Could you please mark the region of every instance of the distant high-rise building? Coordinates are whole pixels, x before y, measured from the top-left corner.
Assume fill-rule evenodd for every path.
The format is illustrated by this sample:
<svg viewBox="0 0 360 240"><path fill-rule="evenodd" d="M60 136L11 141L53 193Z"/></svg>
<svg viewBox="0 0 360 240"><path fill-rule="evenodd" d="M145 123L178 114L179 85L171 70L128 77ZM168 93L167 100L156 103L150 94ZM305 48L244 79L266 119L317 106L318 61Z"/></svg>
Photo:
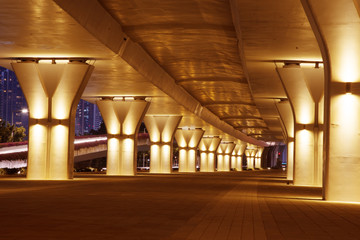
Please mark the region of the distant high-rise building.
<svg viewBox="0 0 360 240"><path fill-rule="evenodd" d="M75 125L75 134L78 135L85 135L90 133L92 129L97 130L100 126L102 119L99 111L96 105L81 99L79 102L76 114Z"/></svg>
<svg viewBox="0 0 360 240"><path fill-rule="evenodd" d="M21 110L27 109L27 105L26 100L18 82L16 76L14 72L8 69L0 67L0 118L4 121L6 121L17 126L24 126L27 130L28 124L28 113Z"/></svg>

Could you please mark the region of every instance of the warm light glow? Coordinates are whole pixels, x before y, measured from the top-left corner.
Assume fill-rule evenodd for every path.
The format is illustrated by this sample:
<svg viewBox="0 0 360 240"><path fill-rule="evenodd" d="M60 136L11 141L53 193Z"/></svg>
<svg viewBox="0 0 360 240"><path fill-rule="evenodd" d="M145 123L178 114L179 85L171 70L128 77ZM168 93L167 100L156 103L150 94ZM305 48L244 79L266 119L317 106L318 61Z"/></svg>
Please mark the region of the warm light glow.
<svg viewBox="0 0 360 240"><path fill-rule="evenodd" d="M124 97L124 101L134 101L134 97Z"/></svg>
<svg viewBox="0 0 360 240"><path fill-rule="evenodd" d="M52 60L50 59L42 59L37 62L40 64L52 64Z"/></svg>
<svg viewBox="0 0 360 240"><path fill-rule="evenodd" d="M191 149L191 150L188 151L188 170L186 171L191 172L195 172L196 170L196 165L195 167L196 159L196 151Z"/></svg>
<svg viewBox="0 0 360 240"><path fill-rule="evenodd" d="M230 155L225 155L224 158L224 171L229 171L230 169Z"/></svg>
<svg viewBox="0 0 360 240"><path fill-rule="evenodd" d="M171 128L171 130L169 129L164 129L162 133L162 142L165 143L170 143L172 139L172 136L173 132Z"/></svg>
<svg viewBox="0 0 360 240"><path fill-rule="evenodd" d="M29 126L29 150L31 149L28 154L28 164L27 179L46 179L46 161L43 160L47 158L47 141L44 141L44 139L47 139L47 130L46 126L40 125L39 124L35 125Z"/></svg>
<svg viewBox="0 0 360 240"><path fill-rule="evenodd" d="M68 161L68 140L67 142L68 136L68 127L63 125L55 125L51 130L50 163L50 179L67 179L68 177L67 167Z"/></svg>
<svg viewBox="0 0 360 240"><path fill-rule="evenodd" d="M355 111L354 109L358 109L360 104L360 100L359 96L355 95L341 95L334 98L334 102L336 102L337 108L337 112L332 114L336 114L336 121L339 126L341 126L341 131L343 135L343 139L354 139L358 134L358 128L360 115L359 111ZM346 141L342 141L343 151L349 153L354 152L349 148L355 146L352 144L347 144Z"/></svg>
<svg viewBox="0 0 360 240"><path fill-rule="evenodd" d="M240 156L238 156L237 159L236 167L238 171L242 171L242 157Z"/></svg>
<svg viewBox="0 0 360 240"><path fill-rule="evenodd" d="M55 64L68 64L69 62L69 60L62 60L58 59L54 61L57 63Z"/></svg>
<svg viewBox="0 0 360 240"><path fill-rule="evenodd" d="M234 168L236 167L236 156L231 156L231 167Z"/></svg>
<svg viewBox="0 0 360 240"><path fill-rule="evenodd" d="M219 171L223 171L224 169L224 156L222 155L217 155L217 170Z"/></svg>
<svg viewBox="0 0 360 240"><path fill-rule="evenodd" d="M179 152L179 172L186 172L187 168L186 166L187 160L187 153L185 149L180 149Z"/></svg>
<svg viewBox="0 0 360 240"><path fill-rule="evenodd" d="M109 138L108 140L107 163L107 175L118 175L120 174L119 157L119 139L115 138Z"/></svg>
<svg viewBox="0 0 360 240"><path fill-rule="evenodd" d="M296 154L295 159L301 159L301 161L297 161L295 165L294 178L294 184L299 186L304 185L314 185L314 173L315 175L314 166L314 155L315 157L314 148L314 132L305 129L296 132L295 137L296 141L295 152Z"/></svg>
<svg viewBox="0 0 360 240"><path fill-rule="evenodd" d="M44 98L43 97L39 95L40 96L33 96L31 100L26 100L28 101L29 107L31 110L30 115L32 118L39 119L43 119L47 118L48 103L47 101L43 102Z"/></svg>
<svg viewBox="0 0 360 240"><path fill-rule="evenodd" d="M171 171L171 162L172 162L170 158L171 158L171 146L166 144L161 147L161 172L164 173L170 173Z"/></svg>
<svg viewBox="0 0 360 240"><path fill-rule="evenodd" d="M134 140L131 138L126 138L122 140L121 155L121 175L130 175L130 176L134 175Z"/></svg>
<svg viewBox="0 0 360 240"><path fill-rule="evenodd" d="M63 120L64 119L68 119L70 113L69 106L70 103L62 99L61 101L57 101L53 102L53 108L52 115L53 119Z"/></svg>
<svg viewBox="0 0 360 240"><path fill-rule="evenodd" d="M215 168L215 154L213 153L208 153L208 170L209 172L213 172L215 171L214 166Z"/></svg>
<svg viewBox="0 0 360 240"><path fill-rule="evenodd" d="M150 147L150 173L159 173L160 171L161 160L160 151L160 146L156 144L152 144Z"/></svg>
<svg viewBox="0 0 360 240"><path fill-rule="evenodd" d="M342 41L337 44L338 48L338 54L339 53L338 57L333 59L334 63L331 66L335 69L332 71L335 75L334 78L342 82L356 82L360 78L359 69L360 62L358 53L360 49L359 48L358 38L354 37L354 32L345 32L342 36ZM347 29L351 31L350 28L344 28L344 31Z"/></svg>
<svg viewBox="0 0 360 240"><path fill-rule="evenodd" d="M208 170L208 163L207 154L203 152L201 153L200 154L200 171L205 172L209 171Z"/></svg>

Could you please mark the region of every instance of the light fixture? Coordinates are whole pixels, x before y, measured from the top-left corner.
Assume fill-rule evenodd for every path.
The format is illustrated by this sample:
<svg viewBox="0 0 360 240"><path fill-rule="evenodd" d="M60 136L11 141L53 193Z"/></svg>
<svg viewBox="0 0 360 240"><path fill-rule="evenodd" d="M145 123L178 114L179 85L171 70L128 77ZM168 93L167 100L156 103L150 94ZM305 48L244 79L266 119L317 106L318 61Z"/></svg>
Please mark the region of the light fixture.
<svg viewBox="0 0 360 240"><path fill-rule="evenodd" d="M351 82L346 82L345 90L346 94L347 95L351 95L352 94L351 89Z"/></svg>

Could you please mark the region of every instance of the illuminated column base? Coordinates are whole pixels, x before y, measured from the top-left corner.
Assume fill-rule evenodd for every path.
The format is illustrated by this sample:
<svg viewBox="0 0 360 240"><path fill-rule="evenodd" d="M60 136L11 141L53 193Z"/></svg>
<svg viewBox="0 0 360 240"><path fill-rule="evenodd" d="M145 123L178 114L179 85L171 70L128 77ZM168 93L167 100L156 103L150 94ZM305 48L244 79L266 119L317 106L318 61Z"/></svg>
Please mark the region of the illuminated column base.
<svg viewBox="0 0 360 240"><path fill-rule="evenodd" d="M178 128L175 134L175 138L179 147L179 172L196 172L196 158L197 148L202 137L204 133L204 130L197 128L198 129L186 128Z"/></svg>
<svg viewBox="0 0 360 240"><path fill-rule="evenodd" d="M295 133L295 155L294 176L294 185L303 186L315 186L315 171L314 146L314 131L306 129L302 129L298 126Z"/></svg>
<svg viewBox="0 0 360 240"><path fill-rule="evenodd" d="M254 157L248 156L247 157L247 169L252 170L256 169L255 168L254 163Z"/></svg>
<svg viewBox="0 0 360 240"><path fill-rule="evenodd" d="M293 181L294 167L294 143L293 141L289 141L287 145L287 180Z"/></svg>
<svg viewBox="0 0 360 240"><path fill-rule="evenodd" d="M144 119L145 124L149 133L151 143L150 152L150 173L171 173L172 171L173 140L175 132L181 120L182 116L165 116L147 115Z"/></svg>
<svg viewBox="0 0 360 240"><path fill-rule="evenodd" d="M201 140L199 145L200 155L200 171L203 172L214 172L215 170L215 155L221 140L222 139L218 136L204 136Z"/></svg>
<svg viewBox="0 0 360 240"><path fill-rule="evenodd" d="M242 144L236 144L234 149L232 153L232 157L231 168L235 170L236 171L242 171L242 156L245 150L246 146L246 144L242 142L240 143Z"/></svg>
<svg viewBox="0 0 360 240"><path fill-rule="evenodd" d="M172 160L171 162L172 156L173 146L169 144L158 144L154 143L156 144L151 144L150 151L150 173L171 173L172 171Z"/></svg>
<svg viewBox="0 0 360 240"><path fill-rule="evenodd" d="M235 170L238 171L242 171L243 170L242 167L242 157L240 156L236 156L236 163L235 167L236 165Z"/></svg>
<svg viewBox="0 0 360 240"><path fill-rule="evenodd" d="M27 179L49 179L60 180L73 178L74 150L75 120L76 107L94 67L87 64L83 61L60 61L53 59L48 62L43 64L44 60L36 61L31 59L11 64L16 74L27 101L29 109L29 141L28 156Z"/></svg>
<svg viewBox="0 0 360 240"><path fill-rule="evenodd" d="M231 169L231 154L233 151L235 147L235 144L231 142L221 142L219 146L217 152L217 171L230 171Z"/></svg>
<svg viewBox="0 0 360 240"><path fill-rule="evenodd" d="M135 168L136 168L134 159L136 155L135 149L136 150L135 140L134 136L129 137L110 135L108 135L108 141L107 164L107 175L120 175L131 176L135 174Z"/></svg>
<svg viewBox="0 0 360 240"><path fill-rule="evenodd" d="M149 103L143 100L138 100L126 97L127 98L121 98L117 100L113 98L106 98L97 102L97 104L104 120L107 129L108 135L107 169L107 175L120 175L133 176L136 172L137 136L139 127L147 109L148 109Z"/></svg>
<svg viewBox="0 0 360 240"><path fill-rule="evenodd" d="M229 154L217 154L217 171L222 171L229 172L231 170L230 167L230 158L231 158Z"/></svg>
<svg viewBox="0 0 360 240"><path fill-rule="evenodd" d="M215 172L215 151L213 152L200 152L200 172Z"/></svg>
<svg viewBox="0 0 360 240"><path fill-rule="evenodd" d="M258 147L256 153L254 161L254 165L256 169L262 169L261 166L261 162L262 158L261 160L263 149L264 148Z"/></svg>
<svg viewBox="0 0 360 240"><path fill-rule="evenodd" d="M345 94L345 83L332 83L332 90L330 100L330 117L329 126L330 130L329 139L329 144L326 148L328 152L328 160L325 166L325 176L324 180L325 200L351 202L360 202L360 134L360 98L359 83L351 83L352 87L349 87L353 94Z"/></svg>
<svg viewBox="0 0 360 240"><path fill-rule="evenodd" d="M196 149L179 149L179 167L178 171L181 172L196 172Z"/></svg>

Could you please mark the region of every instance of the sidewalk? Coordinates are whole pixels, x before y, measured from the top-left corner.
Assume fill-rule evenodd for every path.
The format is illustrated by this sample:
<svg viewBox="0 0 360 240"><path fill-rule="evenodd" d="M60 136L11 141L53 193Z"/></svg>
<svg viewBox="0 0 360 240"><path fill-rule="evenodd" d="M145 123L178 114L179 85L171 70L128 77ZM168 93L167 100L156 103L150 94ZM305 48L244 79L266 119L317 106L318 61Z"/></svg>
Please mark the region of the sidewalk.
<svg viewBox="0 0 360 240"><path fill-rule="evenodd" d="M0 222L1 230L0 239L133 239L277 239L360 239L360 205L350 204L329 203L321 200L321 188L299 187L287 185L282 172L264 170L260 171L220 173L207 173L160 175L140 174L135 177L112 177L86 174L78 175L75 180L63 181L27 181L17 177L10 181L0 178Z"/></svg>

